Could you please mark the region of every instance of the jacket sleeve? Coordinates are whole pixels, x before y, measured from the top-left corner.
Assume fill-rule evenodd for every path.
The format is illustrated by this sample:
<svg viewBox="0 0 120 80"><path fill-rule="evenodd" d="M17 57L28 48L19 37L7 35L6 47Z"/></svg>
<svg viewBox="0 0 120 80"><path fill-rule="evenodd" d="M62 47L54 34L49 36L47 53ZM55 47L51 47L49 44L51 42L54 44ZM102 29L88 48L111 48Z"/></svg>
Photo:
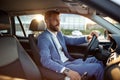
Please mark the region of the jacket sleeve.
<svg viewBox="0 0 120 80"><path fill-rule="evenodd" d="M40 60L43 66L47 68L60 73L60 71L63 70L61 69L65 67L57 62L53 61L51 56L50 51L49 44L50 46L49 40L41 37L42 38L38 38L38 47L40 51L39 50L40 59L42 60Z"/></svg>
<svg viewBox="0 0 120 80"><path fill-rule="evenodd" d="M85 43L87 43L86 37L75 37L77 38L72 37L64 36L65 42L67 45L77 45Z"/></svg>

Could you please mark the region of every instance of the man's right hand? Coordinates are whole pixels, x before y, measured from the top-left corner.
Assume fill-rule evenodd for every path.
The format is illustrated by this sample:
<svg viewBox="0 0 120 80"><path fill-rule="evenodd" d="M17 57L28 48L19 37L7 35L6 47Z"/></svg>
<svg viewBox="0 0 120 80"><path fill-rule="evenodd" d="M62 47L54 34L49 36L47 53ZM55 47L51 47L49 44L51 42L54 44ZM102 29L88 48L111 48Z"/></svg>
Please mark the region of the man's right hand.
<svg viewBox="0 0 120 80"><path fill-rule="evenodd" d="M70 80L81 80L81 77L78 72L71 70L70 69L67 73L65 72L64 72L69 78L70 76Z"/></svg>

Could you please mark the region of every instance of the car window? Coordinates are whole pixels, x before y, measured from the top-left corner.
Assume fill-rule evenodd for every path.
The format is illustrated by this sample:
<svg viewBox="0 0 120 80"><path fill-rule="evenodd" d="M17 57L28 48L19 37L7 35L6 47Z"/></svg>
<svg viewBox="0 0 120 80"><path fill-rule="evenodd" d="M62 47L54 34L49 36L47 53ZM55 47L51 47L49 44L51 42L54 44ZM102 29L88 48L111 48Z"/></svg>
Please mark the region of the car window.
<svg viewBox="0 0 120 80"><path fill-rule="evenodd" d="M100 35L99 38L102 38L100 39L104 38L103 34L104 36L104 31L105 29L101 26L89 19L85 17L79 15L73 14L63 14L59 17L61 17L61 29L64 34L70 36L77 36L88 35L93 31L95 31Z"/></svg>
<svg viewBox="0 0 120 80"><path fill-rule="evenodd" d="M35 19L39 20L43 19L43 16L40 14L36 14L34 15L29 15L19 16L20 19L22 23L23 27L23 28L25 31L26 36L29 37L27 36L33 32L29 30L29 27L32 20ZM25 34L24 36L23 31L19 21L18 21L17 17L15 17L15 21L16 31L16 35L21 37L25 37Z"/></svg>
<svg viewBox="0 0 120 80"><path fill-rule="evenodd" d="M10 25L8 24L0 24L0 34L10 34Z"/></svg>
<svg viewBox="0 0 120 80"><path fill-rule="evenodd" d="M8 30L0 30L0 34L4 34L8 33Z"/></svg>
<svg viewBox="0 0 120 80"><path fill-rule="evenodd" d="M104 32L104 28L94 22L89 19L79 15L73 14L61 14L60 17L60 21L61 31L62 31L64 35L71 36L78 36L87 35L92 31L94 30L98 32L99 32L102 36ZM24 29L27 36L28 38L28 35L32 33L29 29L30 23L33 19L44 19L43 15L42 17L38 16L38 14L36 15L29 15L19 16L20 19L22 23ZM16 34L17 36L24 37L24 35L22 29L18 20L16 16L15 18L16 30Z"/></svg>
<svg viewBox="0 0 120 80"><path fill-rule="evenodd" d="M80 31L84 31L86 27L86 26L85 22L86 24L85 19L83 16L72 14L62 14L60 15L61 23L60 21L61 25L60 24L62 32L66 35L82 35L82 32Z"/></svg>

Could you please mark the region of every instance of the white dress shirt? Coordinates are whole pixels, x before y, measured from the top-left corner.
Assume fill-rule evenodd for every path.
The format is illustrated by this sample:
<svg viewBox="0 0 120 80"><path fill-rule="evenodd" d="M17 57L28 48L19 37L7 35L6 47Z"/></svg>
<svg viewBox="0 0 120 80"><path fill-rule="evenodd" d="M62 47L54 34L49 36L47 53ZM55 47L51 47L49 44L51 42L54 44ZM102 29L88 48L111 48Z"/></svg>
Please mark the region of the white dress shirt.
<svg viewBox="0 0 120 80"><path fill-rule="evenodd" d="M61 46L56 34L55 34L51 32L50 32L52 35L52 37L56 46L57 49L60 56L60 58L62 62L66 62L68 59L65 55L63 51L62 50L62 46Z"/></svg>

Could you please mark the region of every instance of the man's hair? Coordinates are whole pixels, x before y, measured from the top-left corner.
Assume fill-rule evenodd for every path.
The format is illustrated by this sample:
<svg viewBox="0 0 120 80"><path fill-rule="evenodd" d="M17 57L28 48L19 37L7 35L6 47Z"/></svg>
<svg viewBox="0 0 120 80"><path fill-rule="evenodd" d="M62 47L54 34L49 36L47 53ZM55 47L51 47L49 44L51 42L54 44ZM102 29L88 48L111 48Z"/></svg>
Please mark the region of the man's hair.
<svg viewBox="0 0 120 80"><path fill-rule="evenodd" d="M45 12L45 20L49 18L50 17L52 16L50 15L57 14L59 15L61 13L55 10L48 10L50 11Z"/></svg>

